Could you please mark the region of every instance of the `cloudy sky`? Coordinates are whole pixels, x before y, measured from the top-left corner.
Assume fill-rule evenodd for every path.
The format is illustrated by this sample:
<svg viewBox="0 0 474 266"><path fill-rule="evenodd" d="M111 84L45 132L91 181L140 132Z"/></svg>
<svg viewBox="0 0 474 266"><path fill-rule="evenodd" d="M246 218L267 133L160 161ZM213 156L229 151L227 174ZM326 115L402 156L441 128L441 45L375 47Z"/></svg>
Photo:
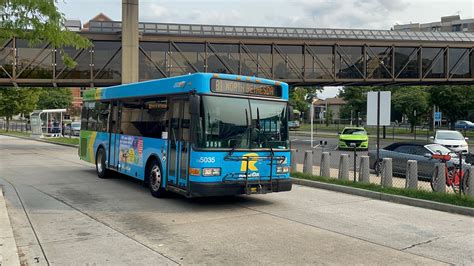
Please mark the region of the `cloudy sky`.
<svg viewBox="0 0 474 266"><path fill-rule="evenodd" d="M275 26L300 27L331 28L389 29L395 24L404 24L412 22L428 22L439 21L441 16L454 15L458 14L463 18L474 18L474 0L334 0L195 0L140 0L140 9L139 14L141 22L163 22L209 24L234 25ZM121 0L60 0L58 4L60 10L70 19L79 19L84 23L99 13L102 12L114 20L121 20ZM328 89L323 97L336 93L337 89Z"/></svg>

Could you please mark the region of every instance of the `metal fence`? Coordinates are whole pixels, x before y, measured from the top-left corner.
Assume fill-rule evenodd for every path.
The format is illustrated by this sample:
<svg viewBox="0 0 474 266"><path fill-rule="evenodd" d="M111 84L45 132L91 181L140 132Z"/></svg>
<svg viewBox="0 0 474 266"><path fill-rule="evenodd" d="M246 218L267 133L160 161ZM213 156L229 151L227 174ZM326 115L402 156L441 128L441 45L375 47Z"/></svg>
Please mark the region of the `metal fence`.
<svg viewBox="0 0 474 266"><path fill-rule="evenodd" d="M0 130L5 131L26 132L24 133L31 132L31 125L25 121L10 121L8 127L8 131L7 128L7 122L4 120L0 119Z"/></svg>
<svg viewBox="0 0 474 266"><path fill-rule="evenodd" d="M435 130L444 129L451 129L447 126L435 127L434 130L428 125L417 125L412 128L409 124L393 123L389 126L380 126L380 138L390 140L422 140L429 141L430 137L434 136ZM377 126L368 126L365 121L362 120L358 123L349 119L342 119L332 120L329 124L323 119L316 119L313 124L313 133L317 135L333 135L335 136L342 132L345 127L361 126L365 128L369 135L369 137L376 137L377 133ZM292 133L311 133L311 126L309 122L305 122L300 125L300 127L292 131ZM468 130L459 130L465 137L469 137L470 139L474 139L474 130L466 131Z"/></svg>

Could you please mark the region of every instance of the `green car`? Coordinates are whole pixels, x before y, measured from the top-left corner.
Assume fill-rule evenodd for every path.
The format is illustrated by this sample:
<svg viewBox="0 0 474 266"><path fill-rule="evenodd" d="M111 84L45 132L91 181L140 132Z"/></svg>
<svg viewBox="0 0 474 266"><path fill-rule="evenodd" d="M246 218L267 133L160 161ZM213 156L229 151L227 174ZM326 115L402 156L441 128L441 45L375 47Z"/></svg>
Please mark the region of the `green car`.
<svg viewBox="0 0 474 266"><path fill-rule="evenodd" d="M369 141L366 130L362 127L345 127L339 136L339 149L353 149L353 145L355 144L357 149L363 149L367 150L368 148L368 143Z"/></svg>

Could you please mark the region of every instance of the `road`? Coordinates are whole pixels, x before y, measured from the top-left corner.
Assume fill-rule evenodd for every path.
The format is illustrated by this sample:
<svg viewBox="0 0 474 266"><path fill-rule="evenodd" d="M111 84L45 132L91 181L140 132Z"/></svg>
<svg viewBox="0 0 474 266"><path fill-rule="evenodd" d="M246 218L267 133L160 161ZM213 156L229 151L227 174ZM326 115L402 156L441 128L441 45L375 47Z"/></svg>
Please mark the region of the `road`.
<svg viewBox="0 0 474 266"><path fill-rule="evenodd" d="M474 264L474 218L380 201L339 193L295 185L291 192L219 198L191 199L175 196L163 199L154 199L140 183L125 177L104 180L96 178L94 166L77 160L77 149L46 143L0 136L0 183L4 188L10 218L22 262L34 265L77 264L252 264L439 264L453 263Z"/></svg>

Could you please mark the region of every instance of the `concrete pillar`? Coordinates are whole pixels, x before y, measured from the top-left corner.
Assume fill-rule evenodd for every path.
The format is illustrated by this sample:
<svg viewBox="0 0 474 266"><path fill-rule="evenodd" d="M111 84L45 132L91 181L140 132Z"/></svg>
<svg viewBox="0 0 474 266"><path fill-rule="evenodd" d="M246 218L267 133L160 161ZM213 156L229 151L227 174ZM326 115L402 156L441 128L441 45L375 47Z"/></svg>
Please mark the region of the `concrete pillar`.
<svg viewBox="0 0 474 266"><path fill-rule="evenodd" d="M465 175L465 179L466 178L468 179L464 181L464 184L465 192L467 195L474 196L474 166L471 166L470 170L469 168L469 173Z"/></svg>
<svg viewBox="0 0 474 266"><path fill-rule="evenodd" d="M338 179L347 180L349 179L349 155L347 154L342 154L340 155L339 168L338 175Z"/></svg>
<svg viewBox="0 0 474 266"><path fill-rule="evenodd" d="M291 149L290 164L290 169L291 167L290 171L293 172L297 172L297 150L295 149Z"/></svg>
<svg viewBox="0 0 474 266"><path fill-rule="evenodd" d="M392 167L392 158L384 158L382 162L381 182L381 185L384 187L392 187L393 176Z"/></svg>
<svg viewBox="0 0 474 266"><path fill-rule="evenodd" d="M328 152L322 152L321 158L320 169L320 176L326 177L330 177L330 153Z"/></svg>
<svg viewBox="0 0 474 266"><path fill-rule="evenodd" d="M445 168L445 164L441 163L437 163L435 166L435 170L432 179L432 189L436 192L446 192L446 179Z"/></svg>
<svg viewBox="0 0 474 266"><path fill-rule="evenodd" d="M313 152L311 151L305 151L304 161L303 168L303 172L304 174L313 175Z"/></svg>
<svg viewBox="0 0 474 266"><path fill-rule="evenodd" d="M139 32L138 28L139 10L139 0L122 0L122 74L122 84L130 83L139 81L139 66L138 62L139 56Z"/></svg>
<svg viewBox="0 0 474 266"><path fill-rule="evenodd" d="M359 182L365 183L369 183L370 171L369 160L369 156L360 156L359 176Z"/></svg>
<svg viewBox="0 0 474 266"><path fill-rule="evenodd" d="M405 188L412 189L418 189L418 172L417 161L415 160L409 160L407 161L406 176L406 183Z"/></svg>

